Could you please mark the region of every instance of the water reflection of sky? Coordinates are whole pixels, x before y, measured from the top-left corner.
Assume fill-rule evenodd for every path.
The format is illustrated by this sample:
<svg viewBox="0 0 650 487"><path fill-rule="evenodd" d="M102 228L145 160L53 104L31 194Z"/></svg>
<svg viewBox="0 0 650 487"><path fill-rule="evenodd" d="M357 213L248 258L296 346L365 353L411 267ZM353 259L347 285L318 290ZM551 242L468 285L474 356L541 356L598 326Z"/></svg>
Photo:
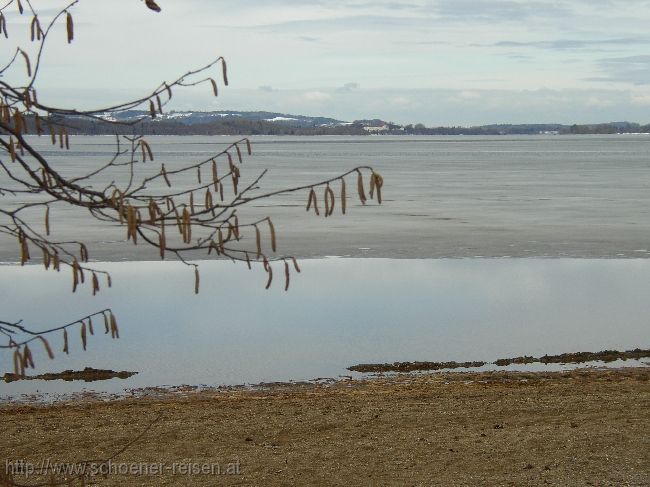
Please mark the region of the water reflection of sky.
<svg viewBox="0 0 650 487"><path fill-rule="evenodd" d="M50 362L39 349L36 355L38 371L91 367L141 371L133 379L108 381L88 385L39 381L0 385L0 396L38 390L67 392L84 388L107 391L152 385L206 384L212 385L329 377L345 374L345 367L361 362L487 360L520 355L636 348L650 346L650 328L646 319L650 314L650 260L520 259L397 260L385 259L317 259L302 261L303 274L293 276L291 291L285 294L281 281L265 292L265 273L227 262L204 262L201 266L201 294L193 294L193 272L181 264L150 262L108 263L97 266L113 273L114 287L93 298L88 288L71 295L70 274L45 273L40 266L21 267L5 265L0 267L0 291L3 320L23 319L38 328L56 325L105 307L111 307L119 318L121 339L114 342L104 334L90 338L88 352L83 352L75 334L69 357L58 351L56 361ZM2 362L4 369L11 367L8 353ZM60 336L52 340L57 350L61 349Z"/></svg>

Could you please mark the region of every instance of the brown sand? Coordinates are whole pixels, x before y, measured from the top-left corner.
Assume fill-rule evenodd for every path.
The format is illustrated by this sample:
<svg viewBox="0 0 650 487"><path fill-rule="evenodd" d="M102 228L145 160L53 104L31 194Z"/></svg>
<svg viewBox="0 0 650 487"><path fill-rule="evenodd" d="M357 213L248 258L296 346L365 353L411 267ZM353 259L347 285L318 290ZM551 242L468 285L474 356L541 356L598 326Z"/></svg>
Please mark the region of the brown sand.
<svg viewBox="0 0 650 487"><path fill-rule="evenodd" d="M0 405L3 429L0 441L2 469L6 459L34 462L44 460L68 462L106 458L137 436L158 414L163 416L141 439L113 460L115 469L117 463L165 463L170 469L173 463L220 464L225 471L230 463L238 462L239 474L214 476L210 474L174 475L169 469L162 474L109 476L100 485L349 485L433 485L450 486L463 485L650 486L650 368L608 370L587 370L559 373L456 373L395 376L362 381L345 381L330 385L276 386L269 390L208 392L169 395L162 398L134 399L106 402L94 400L49 406L27 405Z"/></svg>

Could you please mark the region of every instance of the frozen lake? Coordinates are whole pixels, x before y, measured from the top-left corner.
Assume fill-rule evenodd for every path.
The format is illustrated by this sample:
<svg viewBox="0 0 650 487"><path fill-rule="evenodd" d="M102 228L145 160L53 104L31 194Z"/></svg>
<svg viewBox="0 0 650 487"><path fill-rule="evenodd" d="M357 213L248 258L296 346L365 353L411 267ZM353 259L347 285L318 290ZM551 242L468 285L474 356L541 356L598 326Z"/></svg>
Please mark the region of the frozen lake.
<svg viewBox="0 0 650 487"><path fill-rule="evenodd" d="M604 136L400 137L253 137L253 156L245 159L242 180L249 180L266 168L270 169L261 186L266 190L311 183L339 174L357 165L372 165L385 177L384 206L352 207L345 217L337 213L326 220L305 212L307 193L282 195L241 210L241 220L272 216L278 232L280 252L305 258L332 255L426 258L457 257L646 257L650 254L650 135L608 135ZM99 224L65 207L52 208L53 231L67 237L75 233L90 242L90 257L100 260L156 260L157 251L123 244L126 229ZM146 167L156 173L163 161L169 170L184 163L205 159L236 139L232 137L152 137L148 137L157 159ZM64 174L78 173L106 161L114 151L113 137L73 137L71 153L52 147L46 137L36 141ZM18 261L16 244L0 237L0 261ZM193 173L185 179L173 178L175 187L182 188L197 183ZM126 173L111 174L116 181L125 181ZM43 219L41 210L33 217L40 225Z"/></svg>

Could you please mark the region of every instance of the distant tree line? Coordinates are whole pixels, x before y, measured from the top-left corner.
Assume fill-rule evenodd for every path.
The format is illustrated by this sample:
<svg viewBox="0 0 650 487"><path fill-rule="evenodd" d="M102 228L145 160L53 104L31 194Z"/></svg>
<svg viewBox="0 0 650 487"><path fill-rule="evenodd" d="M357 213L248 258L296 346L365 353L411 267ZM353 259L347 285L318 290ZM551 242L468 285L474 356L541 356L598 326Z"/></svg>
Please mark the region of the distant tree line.
<svg viewBox="0 0 650 487"><path fill-rule="evenodd" d="M627 133L646 133L650 132L650 124L642 125L636 123L622 122L616 123L608 123L585 125L579 125L575 124L569 127L568 133L575 134L604 134Z"/></svg>
<svg viewBox="0 0 650 487"><path fill-rule="evenodd" d="M605 134L628 133L650 133L650 124L644 125L627 122L617 122L579 125L547 124L496 124L470 127L462 126L450 126L428 127L421 123L402 126L397 124L376 119L370 120L359 120L349 124L306 125L285 121L251 120L243 118L232 118L212 120L207 122L189 123L177 119L153 120L146 118L138 124L138 132L144 135L335 135L369 135L370 131L365 127L385 127L384 135L530 135L549 133L566 134ZM52 122L67 127L68 134L101 135L129 135L133 133L133 126L126 121L121 124L96 118L92 119L77 117L60 117ZM33 118L26 119L26 133L37 133Z"/></svg>
<svg viewBox="0 0 650 487"><path fill-rule="evenodd" d="M316 126L296 126L286 122L275 122L259 120L231 119L189 124L174 120L166 120L154 121L145 119L137 125L138 133L144 135L363 135L367 134L361 124ZM128 123L117 124L112 122L95 119L90 120L77 117L65 117L57 120L57 123L66 126L69 135L131 135L134 129L132 125ZM27 133L37 133L33 120L27 122Z"/></svg>
<svg viewBox="0 0 650 487"><path fill-rule="evenodd" d="M650 124L644 125L627 122L613 122L609 123L577 125L549 124L498 124L468 127L459 126L443 127L426 127L422 124L406 125L400 130L391 129L388 133L399 134L422 135L532 135L548 133L569 134L606 134L629 133L650 133Z"/></svg>

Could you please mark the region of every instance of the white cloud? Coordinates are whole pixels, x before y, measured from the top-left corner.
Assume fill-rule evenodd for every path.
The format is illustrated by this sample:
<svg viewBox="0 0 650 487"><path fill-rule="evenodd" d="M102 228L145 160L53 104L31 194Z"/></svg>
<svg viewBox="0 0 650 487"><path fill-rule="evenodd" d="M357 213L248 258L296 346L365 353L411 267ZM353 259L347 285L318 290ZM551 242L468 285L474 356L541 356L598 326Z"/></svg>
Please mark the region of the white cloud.
<svg viewBox="0 0 650 487"><path fill-rule="evenodd" d="M636 104L647 106L650 105L650 93L640 93L636 94L632 94L631 97L631 101Z"/></svg>
<svg viewBox="0 0 650 487"><path fill-rule="evenodd" d="M601 96L591 96L586 98L585 105L589 107L599 108L603 108L610 107L614 104L614 101L610 99L599 97Z"/></svg>
<svg viewBox="0 0 650 487"><path fill-rule="evenodd" d="M309 102L321 102L330 100L333 96L329 94L321 91L311 91L303 93L302 98Z"/></svg>
<svg viewBox="0 0 650 487"><path fill-rule="evenodd" d="M394 96L389 99L389 103L394 106L401 107L407 107L411 105L413 101L409 98L404 96Z"/></svg>
<svg viewBox="0 0 650 487"><path fill-rule="evenodd" d="M465 100L472 100L477 99L481 97L480 93L476 91L475 91L464 90L459 92L458 97L459 98Z"/></svg>

